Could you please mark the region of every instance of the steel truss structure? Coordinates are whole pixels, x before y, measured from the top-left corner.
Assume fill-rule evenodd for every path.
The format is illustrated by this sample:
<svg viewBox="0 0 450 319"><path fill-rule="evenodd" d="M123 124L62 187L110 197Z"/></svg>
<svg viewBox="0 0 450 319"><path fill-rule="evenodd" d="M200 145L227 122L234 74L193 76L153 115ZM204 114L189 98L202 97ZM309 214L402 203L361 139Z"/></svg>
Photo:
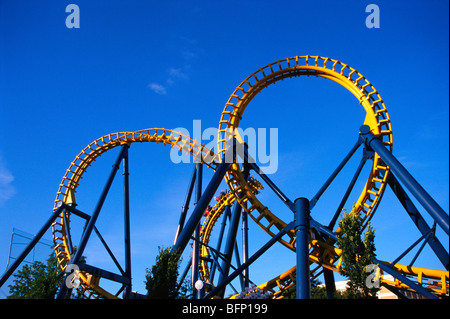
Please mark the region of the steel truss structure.
<svg viewBox="0 0 450 319"><path fill-rule="evenodd" d="M218 133L218 153L214 153L188 136L169 129L155 128L132 132L122 132L105 135L91 143L78 154L69 166L58 189L53 212L31 242L0 279L1 287L48 229L52 228L55 251L61 270L72 269L75 264L79 285L75 288L83 298L139 298L144 296L132 292L131 265L132 255L130 245L132 233L130 227L128 152L133 143L154 142L169 146L192 156L196 161L183 206L172 250L182 252L193 242L192 258L181 277L180 283L191 269L192 281L202 283L193 290L193 298L224 298L225 289L234 279L240 277L241 291L250 286L249 267L272 246L278 242L296 253L296 265L273 279L256 287L275 298L282 298L282 292L296 284L297 299L309 299L311 281L323 273L328 296L334 293L334 272L339 272L342 262L341 251L335 244L341 231L335 224L365 164L372 163L371 170L364 187L353 207L353 213L358 214L364 229L374 215L386 188L390 187L421 234L420 238L393 262L375 260L378 266L378 278L382 284L400 297L405 297L405 291L413 291L429 299L448 297L449 281L449 254L435 235L436 227L440 227L449 236L449 216L418 183L392 153L393 140L391 122L385 105L379 93L365 77L348 65L333 59L317 56L296 56L269 64L247 77L230 96L220 117ZM307 75L329 79L343 86L357 98L366 113L365 121L355 136L356 142L313 198L309 199L300 196L294 200L289 199L249 156L246 145L237 130L246 108L252 99L266 87L280 80ZM124 224L125 264L121 266L96 227L96 222L115 176L122 163L124 180ZM78 209L75 194L81 179L87 168L102 154L114 148L121 149L94 209L90 214ZM323 225L314 219L313 209L323 194L359 148L363 148L363 156L345 193L328 225ZM82 261L83 252L94 231L117 266L117 274ZM293 213L291 220L283 221L259 200L258 195L264 187L251 173L255 173ZM248 248L248 216L271 237L250 257ZM426 269L412 265L426 244L430 246L445 270ZM81 240L75 246L72 242L70 221L73 216L86 220ZM231 263L233 253L237 253L237 231L241 223L243 231L242 259L235 268ZM418 201L435 222L431 228L417 209L406 190ZM108 292L100 283L101 279L114 281L122 284L118 292ZM202 193L202 170L205 165L215 172ZM230 190L213 204L212 199L224 178ZM420 248L409 266L398 263L406 254L420 244ZM64 281L56 297L68 298L72 289ZM211 235L219 219L218 241L215 247L210 244ZM188 217L188 208L195 187L196 205ZM201 219L209 205L209 213L201 225Z"/></svg>

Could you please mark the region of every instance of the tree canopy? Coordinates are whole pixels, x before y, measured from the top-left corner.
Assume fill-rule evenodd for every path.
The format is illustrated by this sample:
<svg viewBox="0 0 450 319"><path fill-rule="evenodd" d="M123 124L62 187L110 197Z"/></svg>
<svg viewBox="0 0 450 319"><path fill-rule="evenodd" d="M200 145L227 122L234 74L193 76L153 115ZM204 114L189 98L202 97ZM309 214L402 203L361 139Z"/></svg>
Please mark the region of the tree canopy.
<svg viewBox="0 0 450 319"><path fill-rule="evenodd" d="M10 296L6 297L9 299L54 299L57 291L61 283L63 276L59 269L55 255L52 253L47 260L46 264L39 261L36 261L30 265L26 264L14 276L13 284L9 285L10 291Z"/></svg>
<svg viewBox="0 0 450 319"><path fill-rule="evenodd" d="M366 267L374 262L375 256L375 247L374 242L375 234L373 229L369 223L363 239L362 228L362 223L358 215L352 212L347 214L345 212L339 223L339 226L341 231L338 235L338 240L337 244L342 250L342 255L341 274L349 278L347 293L349 298L376 298L376 294L378 290L374 285L367 285L366 281L369 275L366 271Z"/></svg>
<svg viewBox="0 0 450 319"><path fill-rule="evenodd" d="M146 269L146 281L145 281L147 292L147 298L152 299L175 299L183 297L183 293L180 293L178 289L177 280L179 273L179 268L181 260L180 254L172 252L170 247L163 249L165 248L158 247L159 253L156 258L156 262L151 269Z"/></svg>

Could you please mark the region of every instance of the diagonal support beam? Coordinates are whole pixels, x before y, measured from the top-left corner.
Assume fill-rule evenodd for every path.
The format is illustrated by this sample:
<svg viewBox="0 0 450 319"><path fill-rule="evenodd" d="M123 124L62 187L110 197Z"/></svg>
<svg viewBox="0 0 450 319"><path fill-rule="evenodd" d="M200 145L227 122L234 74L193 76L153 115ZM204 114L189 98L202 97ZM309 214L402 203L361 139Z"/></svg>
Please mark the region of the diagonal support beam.
<svg viewBox="0 0 450 319"><path fill-rule="evenodd" d="M364 139L366 145L376 152L389 167L396 176L405 186L438 224L443 229L448 236L449 234L449 216L422 187L403 166L384 145L370 130L370 126L364 125L360 127L360 134Z"/></svg>
<svg viewBox="0 0 450 319"><path fill-rule="evenodd" d="M394 174L390 173L388 179L388 184L412 220L422 235L430 234L431 229L418 210L405 191L399 182L396 178ZM437 238L434 236L427 241L430 247L447 270L449 269L449 254Z"/></svg>
<svg viewBox="0 0 450 319"><path fill-rule="evenodd" d="M213 196L220 184L232 162L224 160L227 158L228 150L221 161L200 199L196 204L195 208L192 213L189 219L181 232L178 237L172 249L172 252L177 251L182 252L186 247L205 210L207 206L210 202ZM232 146L229 151L233 153Z"/></svg>
<svg viewBox="0 0 450 319"><path fill-rule="evenodd" d="M343 208L346 203L361 172L368 158L365 153L359 164L356 171L353 176L351 181L339 205L333 217L328 226L328 228L333 229L336 223L338 218L341 213Z"/></svg>
<svg viewBox="0 0 450 319"><path fill-rule="evenodd" d="M310 210L312 210L315 205L322 195L333 181L335 178L346 164L356 151L363 142L362 138L360 136L355 144L346 156L338 166L333 172L324 184L310 201Z"/></svg>
<svg viewBox="0 0 450 319"><path fill-rule="evenodd" d="M68 207L67 205L63 204L54 211L50 217L32 240L26 247L22 253L17 257L13 263L0 278L0 288L4 284L30 252L39 241L60 214L62 210Z"/></svg>
<svg viewBox="0 0 450 319"><path fill-rule="evenodd" d="M380 261L376 259L373 261L378 264L379 268L380 268L385 272L391 274L392 276L408 286L413 289L417 292L421 294L425 297L429 299L438 299L438 297L437 297L423 287L417 284L410 280L405 276L401 274L392 268L381 261Z"/></svg>

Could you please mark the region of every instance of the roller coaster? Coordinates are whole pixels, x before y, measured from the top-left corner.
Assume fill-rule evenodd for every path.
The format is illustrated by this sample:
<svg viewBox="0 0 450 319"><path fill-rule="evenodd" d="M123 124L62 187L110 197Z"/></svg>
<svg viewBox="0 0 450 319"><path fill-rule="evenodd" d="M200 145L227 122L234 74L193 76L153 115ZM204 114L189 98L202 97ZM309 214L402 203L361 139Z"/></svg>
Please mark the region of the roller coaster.
<svg viewBox="0 0 450 319"><path fill-rule="evenodd" d="M296 255L296 265L270 280L256 286L272 299L283 298L283 292L295 286L298 299L310 299L310 283L320 275L324 276L328 297L334 292L334 272L341 272L342 250L336 246L337 236L343 232L336 226L339 216L367 162L371 163L371 169L359 196L353 205L352 212L358 215L364 230L375 214L386 188L390 187L421 234L420 238L395 260L391 262L376 259L378 281L400 298L406 298L409 291L430 299L449 298L449 254L436 236L436 228L440 227L449 236L449 216L409 173L393 154L393 138L391 122L387 109L379 93L365 77L349 65L330 58L306 55L288 58L266 65L244 79L227 100L220 117L217 135L217 153L182 133L170 129L154 128L131 132L112 133L97 139L84 148L71 163L59 185L52 213L33 240L0 279L1 287L46 231L51 228L57 261L65 276L56 298L70 298L74 290L84 298L143 298L144 296L132 291L130 242L132 234L130 228L128 153L132 144L149 142L166 145L180 152L185 152L195 159L194 168L182 209L172 250L182 252L192 246L191 257L180 281L191 271L193 283L200 283L193 291L193 298L225 298L225 288L239 276L242 290L250 288L249 267L275 244L281 244ZM247 146L238 129L247 107L257 94L270 85L282 80L302 76L325 78L338 83L354 95L366 114L365 119L355 137L356 142L311 200L300 196L292 202L250 157ZM124 217L125 266L119 263L96 227L96 222L121 162L123 167L124 185ZM83 211L75 196L82 177L98 157L116 147L120 150L94 209L90 214ZM321 197L359 148L363 148L363 156L333 216L326 226L314 219L313 209ZM120 273L115 273L86 263L82 257L92 232L96 232ZM291 220L283 220L266 205L261 197L268 187L293 213ZM270 237L251 257L248 250L248 217ZM442 270L424 268L412 265L427 244L443 266ZM71 220L76 217L86 222L80 241L74 245L71 233ZM232 256L237 250L237 230L243 222L242 259L236 266L232 266ZM427 223L409 196L407 190L415 198L434 221L432 227ZM418 251L411 264L404 265L397 263L417 245ZM204 166L214 172L202 194L202 171ZM118 292L108 291L103 281L113 281L122 285ZM229 189L214 201L213 197L224 179ZM193 192L196 204L188 216L188 208ZM211 243L212 233L218 238L216 248ZM235 292L230 298L238 298L239 290Z"/></svg>

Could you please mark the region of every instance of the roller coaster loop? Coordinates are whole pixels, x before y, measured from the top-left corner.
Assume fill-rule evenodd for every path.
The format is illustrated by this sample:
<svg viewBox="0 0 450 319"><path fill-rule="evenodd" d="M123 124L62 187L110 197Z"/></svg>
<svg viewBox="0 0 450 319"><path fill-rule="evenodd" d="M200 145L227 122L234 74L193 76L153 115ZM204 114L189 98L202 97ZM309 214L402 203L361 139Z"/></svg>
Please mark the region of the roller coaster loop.
<svg viewBox="0 0 450 319"><path fill-rule="evenodd" d="M52 214L33 240L0 279L0 287L5 283L33 247L51 226L53 236L54 248L59 268L67 274L58 292L58 298L69 298L75 289L83 298L130 298L142 298L146 296L132 291L131 267L132 255L130 243L132 235L130 227L128 153L132 144L149 142L166 145L192 156L196 162L181 212L172 251L184 251L192 240L192 257L180 279L180 284L191 269L192 282L200 282L193 289L192 298L225 298L225 290L228 286L235 292L230 298L238 298L240 291L248 290L251 282L249 267L273 245L280 244L296 253L296 265L270 280L256 287L274 299L283 298L283 292L296 285L297 298L308 299L310 295L310 282L323 273L328 296L332 297L335 287L333 272L341 272L341 250L336 246L337 236L343 232L336 226L338 217L356 185L366 163L371 163L371 168L363 188L351 211L359 216L363 230L376 212L383 194L389 186L421 234L420 238L393 262L376 260L378 281L401 298L406 297L408 292L414 292L426 298L449 298L449 254L435 235L437 225L449 236L449 216L411 175L392 153L393 147L392 127L387 109L379 93L365 77L347 64L326 57L305 55L287 58L264 66L244 79L229 97L221 114L217 133L218 149L216 153L187 136L169 129L154 128L132 132L120 132L106 135L93 141L78 154L68 168L58 188ZM325 78L338 83L354 95L366 114L359 133L355 132L356 142L314 196L309 199L300 196L292 201L250 158L247 147L238 130L245 111L255 96L270 85L282 80L303 76ZM96 227L96 222L121 162L123 167L124 185L124 221L125 263L121 265ZM84 212L75 197L81 178L98 157L115 148L120 148L119 153L95 207L91 214ZM359 148L362 148L362 158L333 216L326 226L314 219L314 207ZM93 232L98 236L119 271L115 273L86 263L81 260ZM261 202L265 187L269 188L293 214L290 220L284 221ZM270 236L251 257L248 248L249 229L248 217ZM425 245L429 246L445 269L437 270L412 266ZM72 243L71 220L74 216L85 220L85 227L77 246ZM408 195L406 189L415 198L435 222L430 228ZM411 264L403 265L398 263L408 252L422 243ZM202 194L203 166L211 168L214 172ZM122 285L118 292L108 291L100 281L114 281ZM224 179L229 189L213 201L219 185ZM237 241L238 225L242 222L242 255L240 256ZM196 205L188 217L189 205L195 187ZM238 277L242 289L236 289L231 282ZM217 243L214 248L211 241L213 232L217 237ZM238 261L236 267L232 263L233 253ZM220 225L219 230L215 232L215 225Z"/></svg>

